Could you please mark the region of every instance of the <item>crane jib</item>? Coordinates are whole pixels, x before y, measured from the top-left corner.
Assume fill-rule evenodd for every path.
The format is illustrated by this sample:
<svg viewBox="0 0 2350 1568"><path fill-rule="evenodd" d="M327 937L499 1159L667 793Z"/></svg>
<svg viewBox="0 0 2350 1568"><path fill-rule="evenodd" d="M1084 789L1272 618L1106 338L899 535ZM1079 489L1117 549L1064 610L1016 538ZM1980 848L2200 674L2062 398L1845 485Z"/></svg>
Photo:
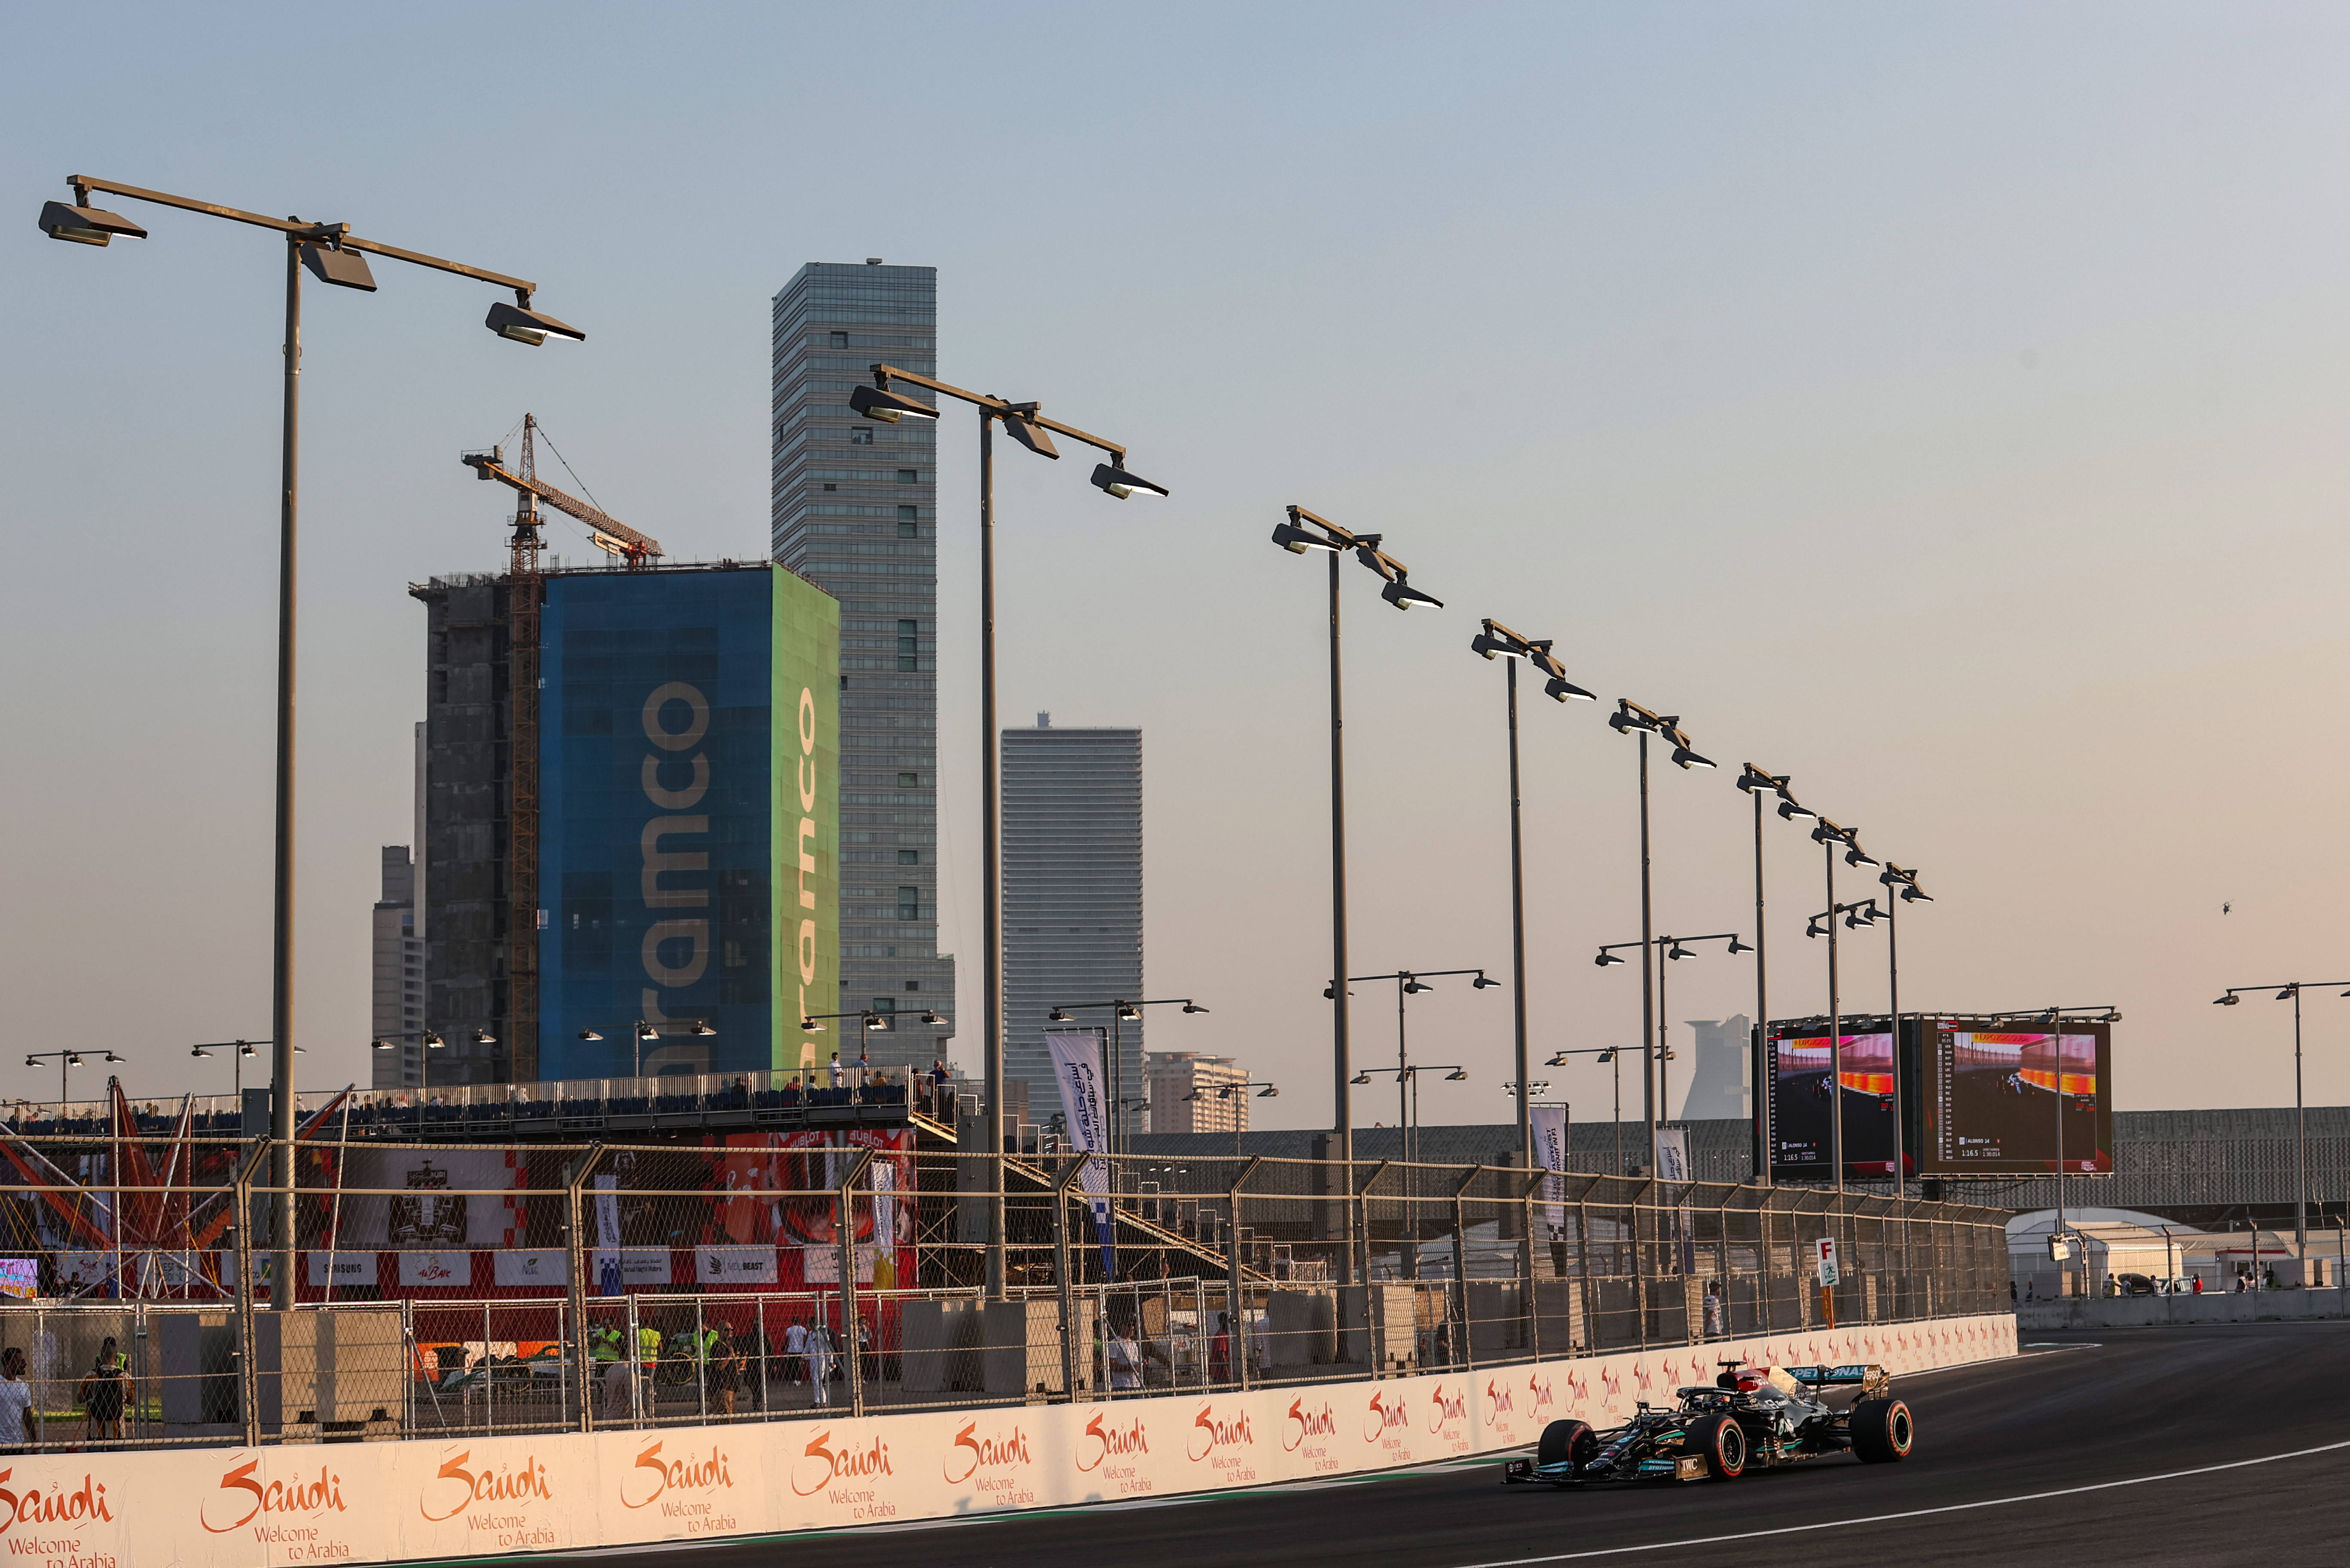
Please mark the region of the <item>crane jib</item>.
<svg viewBox="0 0 2350 1568"><path fill-rule="evenodd" d="M492 459L470 453L462 460L482 476L494 480L536 498L588 525L595 533L605 535L622 547L617 553L631 556L660 557L664 554L657 540L618 521L593 505L536 479L526 479L509 471Z"/></svg>

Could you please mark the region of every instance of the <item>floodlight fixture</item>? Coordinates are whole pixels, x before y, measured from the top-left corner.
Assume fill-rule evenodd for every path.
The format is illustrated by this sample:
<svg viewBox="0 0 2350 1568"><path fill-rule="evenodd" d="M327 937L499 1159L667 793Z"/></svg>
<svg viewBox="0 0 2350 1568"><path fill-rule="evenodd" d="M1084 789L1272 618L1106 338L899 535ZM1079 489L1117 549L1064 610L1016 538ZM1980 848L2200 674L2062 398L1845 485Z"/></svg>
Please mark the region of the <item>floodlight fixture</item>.
<svg viewBox="0 0 2350 1568"><path fill-rule="evenodd" d="M1343 547L1333 539L1312 534L1289 523L1275 524L1272 536L1274 542L1294 554L1303 554L1315 549L1336 553Z"/></svg>
<svg viewBox="0 0 2350 1568"><path fill-rule="evenodd" d="M1132 1004L1121 1002L1118 1005L1115 1011L1117 1018L1125 1021L1138 1021L1141 1016L1139 1009Z"/></svg>
<svg viewBox="0 0 2350 1568"><path fill-rule="evenodd" d="M120 214L89 206L47 201L37 221L38 226L53 240L106 247L113 237L147 238L149 232Z"/></svg>
<svg viewBox="0 0 2350 1568"><path fill-rule="evenodd" d="M525 305L510 305L502 301L492 304L484 324L496 335L531 346L540 346L547 342L584 342L585 332L546 314L530 308Z"/></svg>
<svg viewBox="0 0 2350 1568"><path fill-rule="evenodd" d="M1381 597L1401 610L1408 610L1415 606L1423 604L1442 608L1442 601L1422 591L1410 587L1403 575L1399 573L1388 582L1382 591Z"/></svg>
<svg viewBox="0 0 2350 1568"><path fill-rule="evenodd" d="M860 385L851 389L849 402L852 411L859 416L885 422L896 423L908 415L935 421L941 414L937 408L889 389L886 385L871 387Z"/></svg>
<svg viewBox="0 0 2350 1568"><path fill-rule="evenodd" d="M1670 756L1670 761L1686 770L1697 769L1711 770L1717 766L1714 763L1683 745L1676 746Z"/></svg>
<svg viewBox="0 0 2350 1568"><path fill-rule="evenodd" d="M1792 821L1816 818L1817 814L1801 805L1791 797L1783 795L1776 811L1784 819Z"/></svg>
<svg viewBox="0 0 2350 1568"><path fill-rule="evenodd" d="M1126 469L1122 459L1118 464L1097 463L1091 476L1091 483L1109 495L1121 500L1138 496L1167 497L1170 493L1164 486L1144 479Z"/></svg>
<svg viewBox="0 0 2350 1568"><path fill-rule="evenodd" d="M1484 989L1497 987L1503 982L1480 972L1471 981L1472 989Z"/></svg>
<svg viewBox="0 0 2350 1568"><path fill-rule="evenodd" d="M1180 1011L1186 1013L1204 1014L1211 1011L1188 999L1183 1002Z"/></svg>
<svg viewBox="0 0 2350 1568"><path fill-rule="evenodd" d="M2282 1001L2291 1000L2297 995L2298 986L2289 986L2277 992L2273 1000Z"/></svg>
<svg viewBox="0 0 2350 1568"><path fill-rule="evenodd" d="M635 1027L636 1037L639 1041L650 1043L659 1038L659 1030L650 1023L640 1021Z"/></svg>
<svg viewBox="0 0 2350 1568"><path fill-rule="evenodd" d="M1261 1089L1257 1097L1274 1097L1278 1096L1279 1091L1276 1085L1267 1085Z"/></svg>
<svg viewBox="0 0 2350 1568"><path fill-rule="evenodd" d="M1733 935L1731 939L1727 952L1732 955L1755 950L1752 945L1744 943L1738 936Z"/></svg>
<svg viewBox="0 0 2350 1568"><path fill-rule="evenodd" d="M1445 1081L1466 1081L1469 1075L1465 1069L1456 1068L1447 1075Z"/></svg>
<svg viewBox="0 0 2350 1568"><path fill-rule="evenodd" d="M1061 1023L1073 1022L1073 1015L1062 1007L1055 1007L1048 1013L1048 1022Z"/></svg>
<svg viewBox="0 0 2350 1568"><path fill-rule="evenodd" d="M1424 992L1432 991L1433 987L1417 979L1407 979L1401 988L1406 994L1417 994Z"/></svg>
<svg viewBox="0 0 2350 1568"><path fill-rule="evenodd" d="M584 1042L599 1042L605 1038L600 1033L591 1028L582 1028L577 1033L577 1038Z"/></svg>
<svg viewBox="0 0 2350 1568"><path fill-rule="evenodd" d="M421 1044L427 1049L442 1049L445 1047L445 1040L438 1032L429 1029L422 1032L421 1038Z"/></svg>
<svg viewBox="0 0 2350 1568"><path fill-rule="evenodd" d="M1007 412L1001 418L1004 430L1018 443L1037 455L1057 461L1060 455L1048 432L1031 419L1015 412Z"/></svg>
<svg viewBox="0 0 2350 1568"><path fill-rule="evenodd" d="M377 1039L372 1044L372 1048L377 1051L390 1051L398 1048L395 1043L387 1039ZM209 1055L201 1046L192 1050L192 1054L201 1057Z"/></svg>
<svg viewBox="0 0 2350 1568"><path fill-rule="evenodd" d="M1683 947L1678 940L1665 939L1672 943L1665 957L1669 960L1677 961L1693 955L1690 950Z"/></svg>
<svg viewBox="0 0 2350 1568"><path fill-rule="evenodd" d="M1594 961L1596 966L1602 967L1625 964L1627 961L1617 954L1603 949Z"/></svg>
<svg viewBox="0 0 2350 1568"><path fill-rule="evenodd" d="M322 283L365 292L376 292L377 286L362 254L353 250L344 250L331 238L328 244L310 242L296 246L302 265Z"/></svg>
<svg viewBox="0 0 2350 1568"><path fill-rule="evenodd" d="M804 1033L816 1033L827 1032L825 1024L810 1016L804 1016L801 1027Z"/></svg>
<svg viewBox="0 0 2350 1568"><path fill-rule="evenodd" d="M1367 1070L1359 1071L1354 1077L1349 1080L1350 1085L1367 1085L1371 1081ZM28 1065L33 1064L28 1061Z"/></svg>
<svg viewBox="0 0 2350 1568"><path fill-rule="evenodd" d="M2235 992L2231 991L2213 1000L2213 1005L2233 1006L2239 1003L2240 999ZM2345 995L2350 995L2350 992L2345 992Z"/></svg>

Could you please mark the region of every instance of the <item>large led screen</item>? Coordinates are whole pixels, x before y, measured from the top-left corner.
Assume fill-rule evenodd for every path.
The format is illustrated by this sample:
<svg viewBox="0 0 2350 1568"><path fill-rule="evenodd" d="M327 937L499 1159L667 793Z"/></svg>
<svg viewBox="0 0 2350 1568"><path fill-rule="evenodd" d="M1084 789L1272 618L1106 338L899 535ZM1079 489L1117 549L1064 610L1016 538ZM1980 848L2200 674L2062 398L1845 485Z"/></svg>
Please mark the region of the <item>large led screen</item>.
<svg viewBox="0 0 2350 1568"><path fill-rule="evenodd" d="M1927 1136L1922 1173L1936 1176L2044 1174L2059 1168L2074 1173L2110 1173L2113 1168L2110 1025L2067 1021L2063 1026L2061 1058L2052 1033L1980 1021L1931 1019L1925 1054Z"/></svg>
<svg viewBox="0 0 2350 1568"><path fill-rule="evenodd" d="M1841 1104L1846 1177L1889 1177L1894 1155L1896 1086L1895 1040L1886 1020L1859 1019L1844 1033L1841 1064L1833 1064L1829 1033L1818 1025L1773 1024L1768 1046L1773 1169L1778 1176L1794 1179L1834 1180L1832 1107ZM1908 1072L1899 1097L1907 1102L1908 1137L1904 1163L1913 1174L1919 1167L1916 1142L1915 1024L1905 1019L1904 1033L1909 1036Z"/></svg>

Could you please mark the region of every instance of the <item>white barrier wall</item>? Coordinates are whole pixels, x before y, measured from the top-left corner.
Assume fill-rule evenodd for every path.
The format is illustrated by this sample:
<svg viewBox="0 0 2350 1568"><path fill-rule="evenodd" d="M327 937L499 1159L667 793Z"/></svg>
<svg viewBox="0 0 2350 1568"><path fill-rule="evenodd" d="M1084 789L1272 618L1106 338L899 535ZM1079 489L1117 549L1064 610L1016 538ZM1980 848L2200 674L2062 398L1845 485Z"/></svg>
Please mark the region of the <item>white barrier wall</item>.
<svg viewBox="0 0 2350 1568"><path fill-rule="evenodd" d="M1532 1443L1548 1420L1574 1415L1601 1427L1688 1384L1711 1380L1721 1357L1788 1365L1879 1362L1898 1375L2015 1354L2015 1319L2006 1314L1794 1334L1391 1380L1078 1404L502 1438L0 1457L0 1552L25 1568L116 1568L166 1563L193 1568L399 1561L806 1530L1204 1490L1415 1464Z"/></svg>

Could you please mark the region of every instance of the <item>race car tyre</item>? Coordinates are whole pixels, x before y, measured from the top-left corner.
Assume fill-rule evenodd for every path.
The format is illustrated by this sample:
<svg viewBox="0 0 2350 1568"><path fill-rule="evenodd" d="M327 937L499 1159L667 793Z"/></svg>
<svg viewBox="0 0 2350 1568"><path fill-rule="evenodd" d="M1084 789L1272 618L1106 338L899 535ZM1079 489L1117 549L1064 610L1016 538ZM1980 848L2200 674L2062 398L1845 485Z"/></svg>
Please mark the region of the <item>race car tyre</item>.
<svg viewBox="0 0 2350 1568"><path fill-rule="evenodd" d="M1690 1427L1687 1439L1690 1449L1702 1455L1709 1475L1715 1480L1731 1480L1742 1474L1747 1459L1747 1446L1743 1430L1732 1415L1714 1415L1703 1418Z"/></svg>
<svg viewBox="0 0 2350 1568"><path fill-rule="evenodd" d="M1544 1467L1570 1462L1576 1472L1597 1456L1599 1446L1596 1431L1586 1423L1573 1418L1552 1421L1545 1427L1538 1445L1537 1462Z"/></svg>
<svg viewBox="0 0 2350 1568"><path fill-rule="evenodd" d="M1864 1462L1881 1463L1900 1462L1910 1456L1914 1443L1914 1426L1910 1412L1905 1402L1897 1398L1865 1400L1854 1405L1850 1417L1851 1447L1856 1457Z"/></svg>

